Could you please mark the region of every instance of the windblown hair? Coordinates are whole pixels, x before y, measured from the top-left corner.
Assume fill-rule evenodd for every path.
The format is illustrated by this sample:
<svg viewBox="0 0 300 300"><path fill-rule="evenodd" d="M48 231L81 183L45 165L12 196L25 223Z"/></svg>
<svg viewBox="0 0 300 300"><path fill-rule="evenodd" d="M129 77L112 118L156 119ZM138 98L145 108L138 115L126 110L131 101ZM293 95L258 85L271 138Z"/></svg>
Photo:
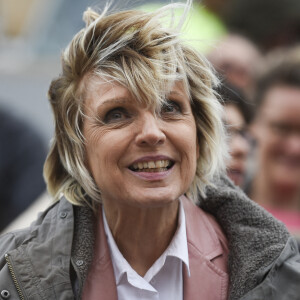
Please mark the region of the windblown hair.
<svg viewBox="0 0 300 300"><path fill-rule="evenodd" d="M86 162L85 140L82 131L84 119L84 103L87 81L100 77L116 82L129 89L134 97L150 106L159 107L166 101L165 96L171 88L175 81L181 81L190 99L193 112L196 122L200 154L194 180L187 193L195 203L199 197L200 192L204 197L206 185L213 185L214 178L224 171L224 158L227 153L227 149L221 117L223 107L215 97L213 87L219 83L208 62L196 51L187 45L180 39L178 26L164 26L166 22L162 22L171 10L181 5L173 4L164 7L154 12L145 12L137 10L131 10L109 14L107 8L100 14L89 8L84 14L84 20L87 26L76 34L62 55L62 73L52 81L49 91L49 99L53 110L55 121L55 133L51 148L45 163L44 174L50 194L58 199L62 192L71 203L78 205L88 204L94 207L101 201L101 193L87 167ZM186 16L191 1L187 2L184 13Z"/></svg>

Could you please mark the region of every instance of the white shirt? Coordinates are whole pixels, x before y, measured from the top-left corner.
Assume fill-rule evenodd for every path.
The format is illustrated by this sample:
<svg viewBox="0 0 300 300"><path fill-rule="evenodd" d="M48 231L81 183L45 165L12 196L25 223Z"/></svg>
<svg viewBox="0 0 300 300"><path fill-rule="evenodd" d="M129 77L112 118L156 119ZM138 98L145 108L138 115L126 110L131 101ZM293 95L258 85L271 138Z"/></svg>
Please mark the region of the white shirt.
<svg viewBox="0 0 300 300"><path fill-rule="evenodd" d="M189 275L189 263L187 242L185 216L183 206L180 202L179 208L178 228L170 244L163 254L159 257L146 273L144 277L141 277L129 264L118 249L110 230L103 209L103 215L104 227L107 238L112 260L113 267L116 281L118 300L154 300L183 300L183 264L186 266Z"/></svg>

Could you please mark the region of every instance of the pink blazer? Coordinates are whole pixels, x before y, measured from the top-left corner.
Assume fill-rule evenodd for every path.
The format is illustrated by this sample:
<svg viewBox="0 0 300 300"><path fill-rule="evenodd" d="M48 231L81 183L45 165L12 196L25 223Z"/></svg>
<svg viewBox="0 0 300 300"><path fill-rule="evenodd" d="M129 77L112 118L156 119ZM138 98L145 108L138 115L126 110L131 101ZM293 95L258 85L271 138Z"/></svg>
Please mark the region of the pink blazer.
<svg viewBox="0 0 300 300"><path fill-rule="evenodd" d="M194 300L198 299L217 300L227 299L229 278L228 280L227 263L228 251L227 240L220 227L212 216L200 209L184 196L181 197L184 208L186 219L187 237L189 258L190 274L189 278L185 267L183 276L184 288L184 300ZM95 246L95 256L90 269L84 286L82 298L84 300L104 299L117 300L117 292L114 273L111 259L103 224L102 214L100 214L99 222L98 235Z"/></svg>

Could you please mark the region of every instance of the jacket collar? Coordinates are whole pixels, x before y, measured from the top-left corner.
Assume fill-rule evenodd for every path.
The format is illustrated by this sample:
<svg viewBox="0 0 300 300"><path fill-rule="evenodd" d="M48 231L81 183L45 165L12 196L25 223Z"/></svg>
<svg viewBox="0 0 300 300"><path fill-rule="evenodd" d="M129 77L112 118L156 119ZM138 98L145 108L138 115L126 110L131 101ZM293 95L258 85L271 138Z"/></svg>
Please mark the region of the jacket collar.
<svg viewBox="0 0 300 300"><path fill-rule="evenodd" d="M261 207L248 198L240 189L235 186L227 176L223 176L215 179L215 185L207 188L205 197L200 198L200 205L203 210L208 212L214 216L224 231L228 240L230 249L229 256L229 269L230 283L229 299L239 299L263 280L266 273L270 267L274 260L278 258L286 243L290 235L284 225L276 220Z"/></svg>
<svg viewBox="0 0 300 300"><path fill-rule="evenodd" d="M197 252L207 259L212 260L218 256L223 254L223 249L220 242L216 232L215 227L216 221L212 221L212 218L208 216L205 212L200 209L188 199L184 196L181 196L181 200L183 204L186 217L186 225L188 246L190 250Z"/></svg>
<svg viewBox="0 0 300 300"><path fill-rule="evenodd" d="M227 261L228 250L225 237L222 233L216 221L210 216L199 208L184 196L182 196L181 200L184 206L186 218L187 238L189 255L190 275L189 277L185 269L184 276L184 299L194 300L199 299L226 299L228 286ZM225 247L221 244L220 239L223 239Z"/></svg>
<svg viewBox="0 0 300 300"><path fill-rule="evenodd" d="M94 251L95 255L94 260L90 267L88 275L85 281L82 297L83 300L96 299L104 299L117 300L117 293L114 273L108 244L107 239L104 228L103 219L102 213L99 213L98 223L96 231L97 238L96 238ZM97 284L95 285L95 281Z"/></svg>

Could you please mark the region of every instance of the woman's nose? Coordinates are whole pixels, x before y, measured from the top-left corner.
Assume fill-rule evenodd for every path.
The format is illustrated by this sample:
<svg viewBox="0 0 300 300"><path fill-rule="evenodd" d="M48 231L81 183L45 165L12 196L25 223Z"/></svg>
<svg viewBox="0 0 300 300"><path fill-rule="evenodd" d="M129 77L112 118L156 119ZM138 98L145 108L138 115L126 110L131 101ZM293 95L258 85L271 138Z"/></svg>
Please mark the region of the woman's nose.
<svg viewBox="0 0 300 300"><path fill-rule="evenodd" d="M241 157L246 158L249 153L250 147L249 142L244 137L240 136L235 136L234 138L233 136L230 146L230 150L232 157Z"/></svg>
<svg viewBox="0 0 300 300"><path fill-rule="evenodd" d="M161 125L161 120L152 113L147 111L148 112L143 113L137 128L136 142L139 146L143 146L145 145L150 146L154 146L165 143L166 138L165 134L162 130Z"/></svg>
<svg viewBox="0 0 300 300"><path fill-rule="evenodd" d="M289 154L294 156L300 158L300 129L298 133L297 131L293 136L292 134L286 139L285 144L286 150Z"/></svg>

